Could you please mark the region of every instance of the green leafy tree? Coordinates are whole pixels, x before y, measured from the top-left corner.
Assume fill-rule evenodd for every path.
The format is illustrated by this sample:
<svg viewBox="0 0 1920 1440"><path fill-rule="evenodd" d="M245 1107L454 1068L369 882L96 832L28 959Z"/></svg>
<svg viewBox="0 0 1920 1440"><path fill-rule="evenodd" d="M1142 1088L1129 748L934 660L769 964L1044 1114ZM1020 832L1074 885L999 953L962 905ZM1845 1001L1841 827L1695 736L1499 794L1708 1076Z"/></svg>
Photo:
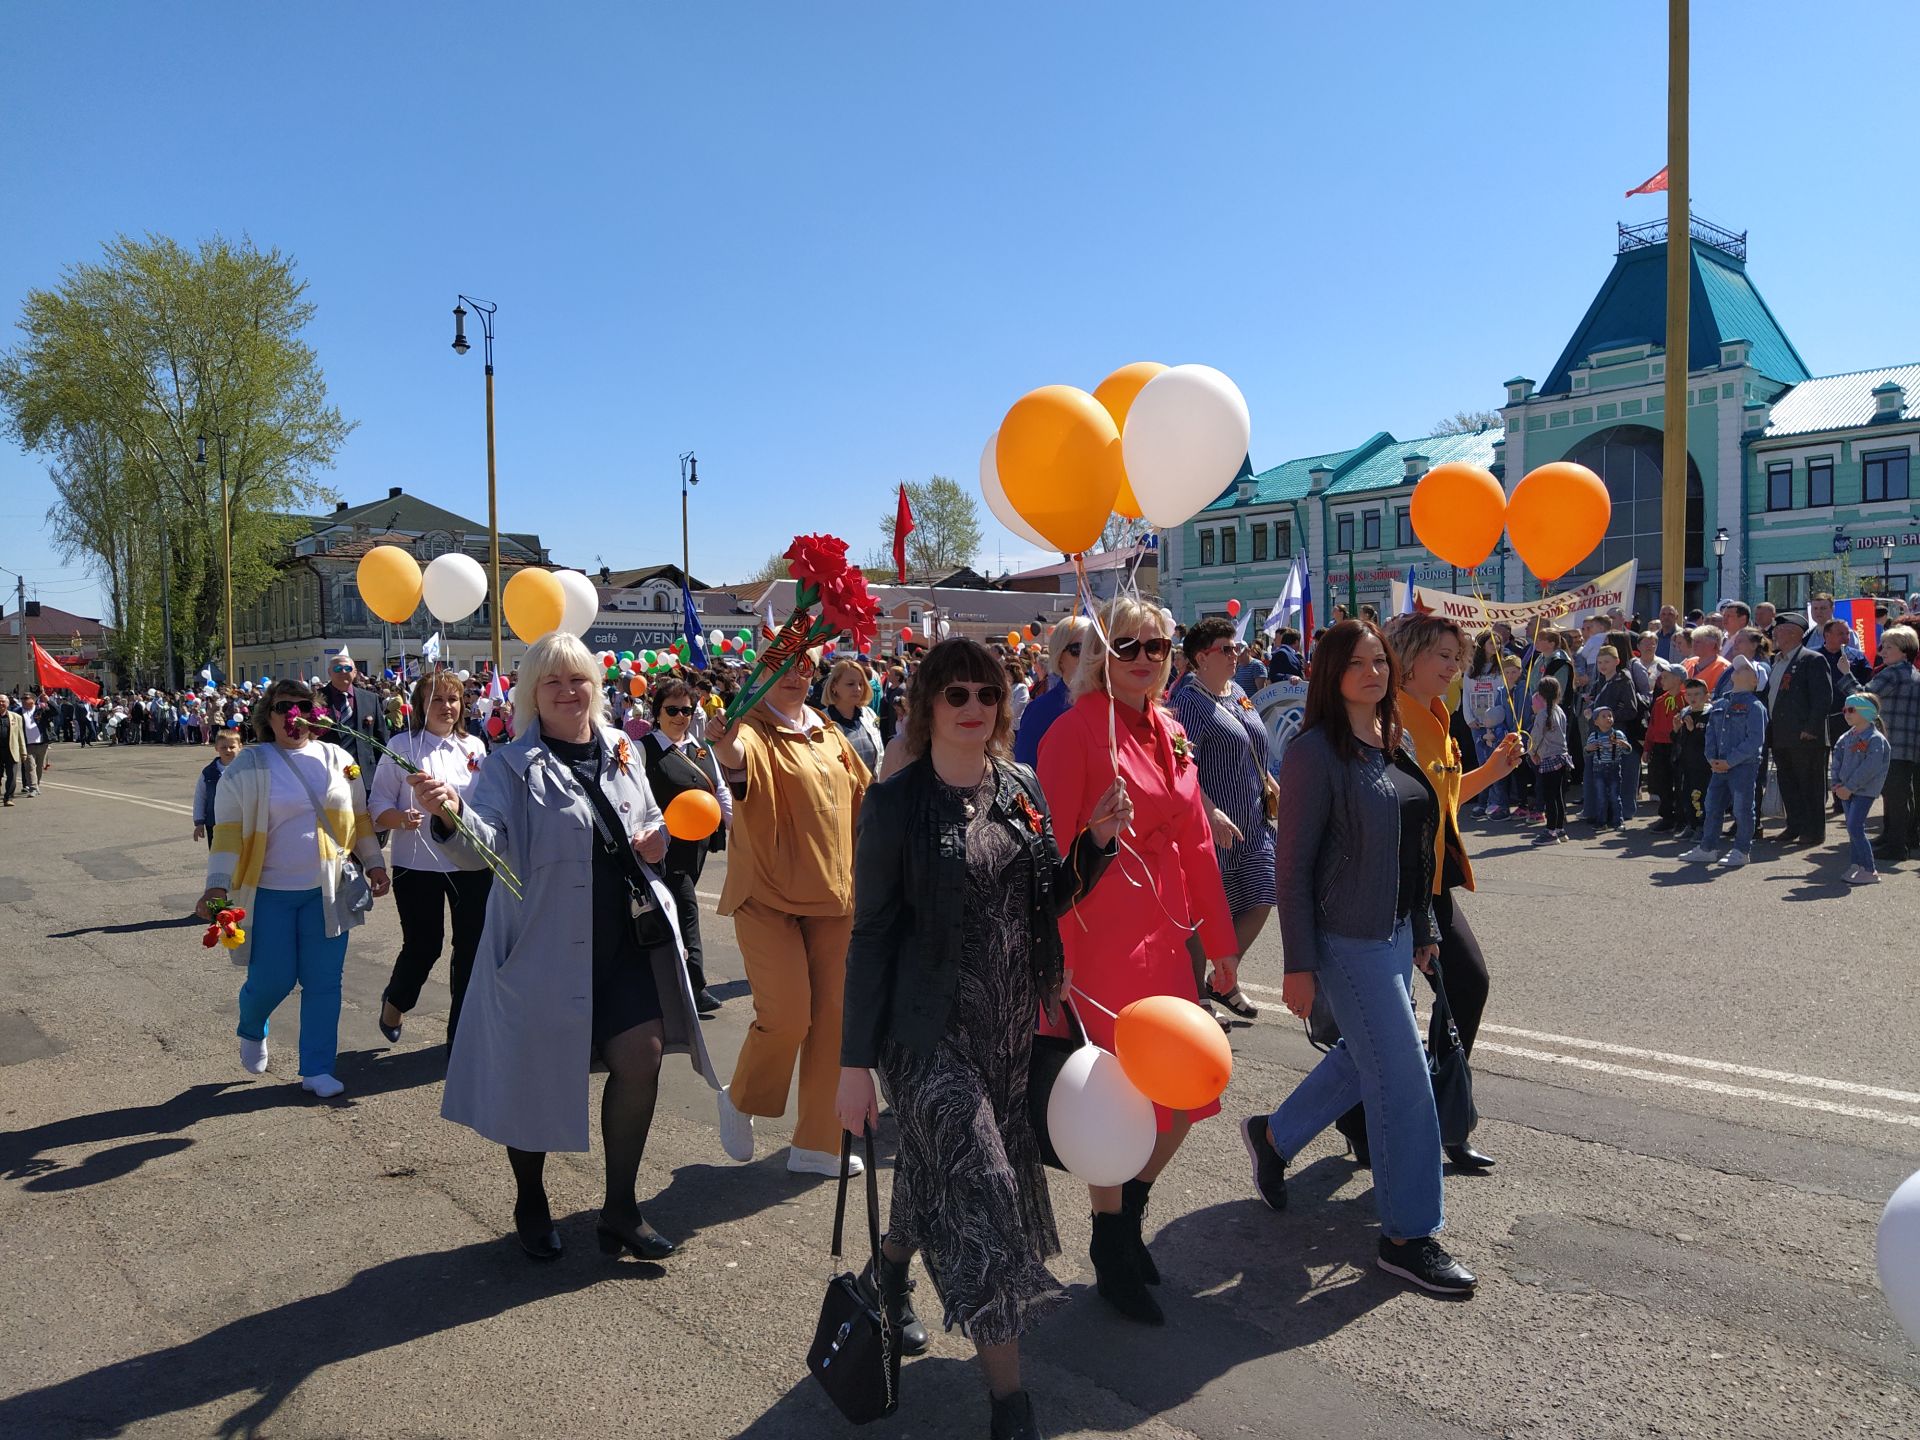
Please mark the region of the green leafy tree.
<svg viewBox="0 0 1920 1440"><path fill-rule="evenodd" d="M934 475L925 482L905 483L914 522L906 546L909 578L923 581L972 563L982 544L982 530L973 496L952 478ZM897 516L897 499L881 519L882 544L867 561L865 571L890 580L898 575L893 566L893 542Z"/></svg>
<svg viewBox="0 0 1920 1440"><path fill-rule="evenodd" d="M222 506L216 434L224 432L235 607L243 607L265 589L300 513L331 497L319 480L353 427L329 402L317 355L301 336L316 311L288 256L215 237L190 250L168 237L120 238L105 244L100 262L68 266L56 288L29 292L18 325L24 339L0 359L0 417L13 438L48 460L58 497L48 517L56 542L69 559L85 557L104 578L120 636L118 662L135 673L158 675L163 642L159 623L161 574L169 578L175 648L183 671L216 650L223 623ZM206 464L198 460L198 437L209 436Z"/></svg>

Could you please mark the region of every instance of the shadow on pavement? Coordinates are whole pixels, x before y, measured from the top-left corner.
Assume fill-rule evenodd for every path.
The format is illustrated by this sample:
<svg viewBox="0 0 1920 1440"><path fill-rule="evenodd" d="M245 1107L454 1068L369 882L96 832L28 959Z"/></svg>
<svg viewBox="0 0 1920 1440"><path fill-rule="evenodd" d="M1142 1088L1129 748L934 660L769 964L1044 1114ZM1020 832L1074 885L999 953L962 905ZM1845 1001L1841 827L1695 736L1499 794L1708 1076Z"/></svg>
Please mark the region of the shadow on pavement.
<svg viewBox="0 0 1920 1440"><path fill-rule="evenodd" d="M92 935L112 935L142 933L151 931L202 926L206 923L191 915L73 929L68 931L48 933L47 938L56 940Z"/></svg>
<svg viewBox="0 0 1920 1440"><path fill-rule="evenodd" d="M122 1177L149 1159L176 1152L194 1142L180 1133L206 1119L254 1113L288 1106L321 1104L295 1083L235 1080L194 1085L163 1102L80 1115L0 1136L0 1176L26 1182L23 1188L33 1191L61 1191ZM343 1053L336 1071L349 1086L347 1099L393 1092L439 1081L445 1074L446 1048L435 1046L397 1053L366 1051ZM94 1155L75 1167L48 1157L46 1152L151 1136L179 1136L177 1142L129 1145Z"/></svg>

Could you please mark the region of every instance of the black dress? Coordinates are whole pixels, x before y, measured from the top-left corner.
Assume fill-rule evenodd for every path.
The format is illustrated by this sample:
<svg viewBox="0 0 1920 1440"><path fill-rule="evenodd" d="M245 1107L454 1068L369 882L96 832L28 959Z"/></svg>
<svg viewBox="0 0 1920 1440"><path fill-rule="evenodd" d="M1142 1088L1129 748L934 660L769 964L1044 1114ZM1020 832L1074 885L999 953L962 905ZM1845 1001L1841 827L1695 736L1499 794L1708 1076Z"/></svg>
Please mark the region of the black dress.
<svg viewBox="0 0 1920 1440"><path fill-rule="evenodd" d="M973 806L967 832L968 897L960 974L946 1031L931 1053L919 1059L889 1040L879 1060L899 1129L890 1239L920 1250L943 1303L946 1327L957 1325L979 1346L1013 1341L1064 1293L1044 1265L1060 1249L1039 1147L1028 1117L1025 1091L1039 1002L1029 942L1029 848L1009 822L992 814L996 780L992 770L978 791L961 791L935 780L940 807Z"/></svg>
<svg viewBox="0 0 1920 1440"><path fill-rule="evenodd" d="M662 1008L649 957L636 935L628 880L636 873L622 828L608 824L614 840L610 845L597 826L593 839L591 918L593 986L591 1034L596 1049L633 1026L662 1018ZM589 803L606 818L614 813L600 786L599 776L605 762L605 750L598 740L580 743L547 738L544 743L587 792Z"/></svg>

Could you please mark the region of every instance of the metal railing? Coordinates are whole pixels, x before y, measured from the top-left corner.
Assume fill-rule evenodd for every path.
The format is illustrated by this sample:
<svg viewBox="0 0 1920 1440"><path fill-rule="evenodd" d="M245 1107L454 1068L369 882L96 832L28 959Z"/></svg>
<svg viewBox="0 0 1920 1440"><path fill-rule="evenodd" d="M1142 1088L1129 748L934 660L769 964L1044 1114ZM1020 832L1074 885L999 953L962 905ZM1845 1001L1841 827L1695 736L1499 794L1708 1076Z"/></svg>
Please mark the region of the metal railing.
<svg viewBox="0 0 1920 1440"><path fill-rule="evenodd" d="M1690 238L1715 247L1743 263L1747 259L1748 245L1747 232L1734 232L1690 213ZM1635 226L1617 225L1617 253L1624 253L1665 243L1668 237L1668 222L1663 218Z"/></svg>

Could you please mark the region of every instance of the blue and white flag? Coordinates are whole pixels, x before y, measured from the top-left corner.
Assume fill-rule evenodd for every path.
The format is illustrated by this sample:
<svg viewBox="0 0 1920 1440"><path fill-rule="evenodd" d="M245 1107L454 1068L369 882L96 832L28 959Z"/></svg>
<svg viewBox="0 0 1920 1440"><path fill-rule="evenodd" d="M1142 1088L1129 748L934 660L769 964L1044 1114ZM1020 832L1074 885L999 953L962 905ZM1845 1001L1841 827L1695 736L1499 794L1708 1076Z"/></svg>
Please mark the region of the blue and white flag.
<svg viewBox="0 0 1920 1440"><path fill-rule="evenodd" d="M441 654L441 633L436 631L423 642L422 649L422 656L424 661L429 663L438 664Z"/></svg>
<svg viewBox="0 0 1920 1440"><path fill-rule="evenodd" d="M1415 610L1414 601L1414 592L1416 584L1416 567L1410 563L1406 577L1404 593L1397 614L1402 615L1413 614Z"/></svg>
<svg viewBox="0 0 1920 1440"><path fill-rule="evenodd" d="M1284 584L1263 626L1264 631L1272 634L1284 627L1290 616L1298 612L1300 616L1299 626L1305 634L1311 627L1311 583L1306 556L1304 551L1297 553Z"/></svg>
<svg viewBox="0 0 1920 1440"><path fill-rule="evenodd" d="M682 589L683 603L683 626L691 661L696 669L703 671L709 668L706 643L700 628L699 618L689 589L683 577Z"/></svg>

